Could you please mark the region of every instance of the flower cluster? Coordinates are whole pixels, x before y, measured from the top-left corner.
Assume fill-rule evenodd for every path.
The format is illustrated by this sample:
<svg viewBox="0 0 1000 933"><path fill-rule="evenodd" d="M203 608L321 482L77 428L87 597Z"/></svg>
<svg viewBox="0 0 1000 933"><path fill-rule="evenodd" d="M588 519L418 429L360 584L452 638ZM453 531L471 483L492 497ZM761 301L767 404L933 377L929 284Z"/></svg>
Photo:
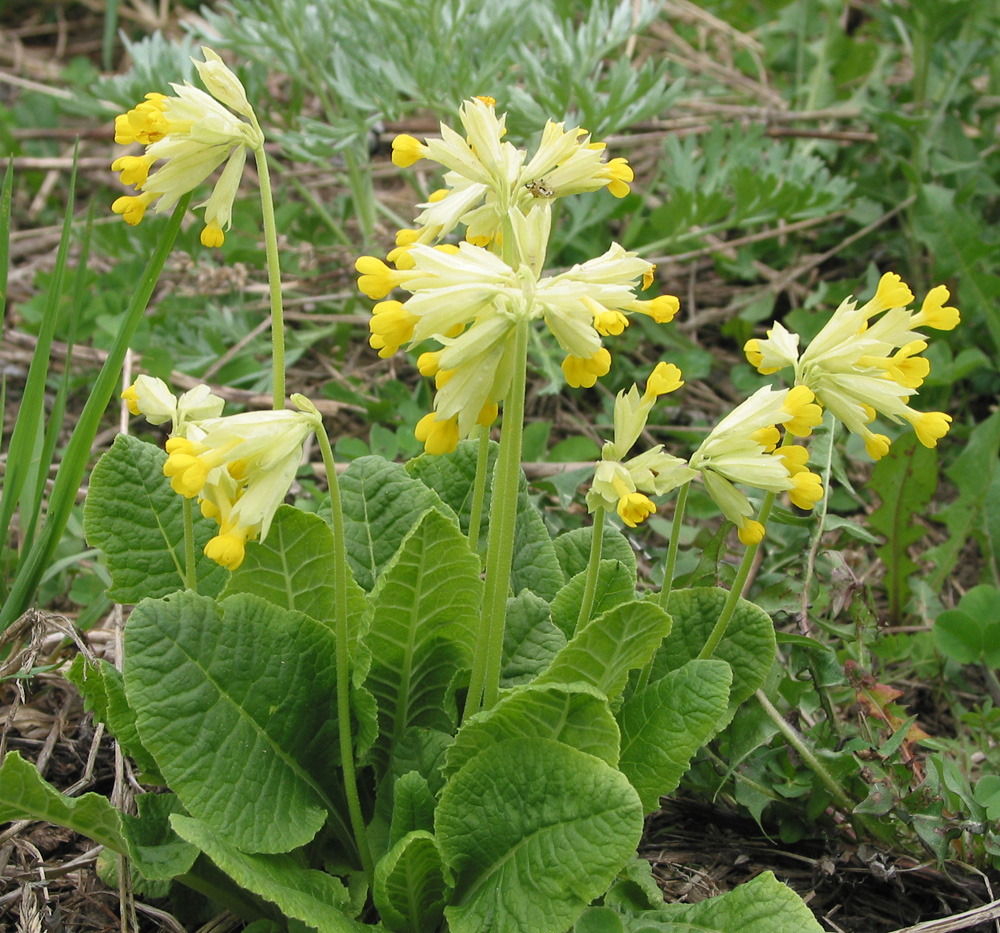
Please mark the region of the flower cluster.
<svg viewBox="0 0 1000 933"><path fill-rule="evenodd" d="M680 305L675 297L663 296L647 301L636 299L635 287L652 281L653 265L615 243L602 255L551 277L542 274L551 216L547 210L525 214L515 207L508 217L514 245L513 266L486 248L467 243L433 247L417 244L409 250L410 268L394 270L375 257L361 257L357 262L360 290L373 300L384 299L397 287L412 295L404 302L386 300L376 304L370 324L372 344L383 358L406 346L433 339L441 348L423 353L417 362L422 375L434 378L437 390L433 412L418 425L418 435L430 453L448 452L478 424L489 425L496 416L498 402L506 395L511 379L514 330L519 320L542 320L566 355L562 367L567 382L574 387L590 387L610 369L611 355L602 345L602 337L623 332L631 312L645 314L662 324L671 320Z"/></svg>
<svg viewBox="0 0 1000 933"><path fill-rule="evenodd" d="M609 510L614 509L626 525L634 528L657 509L647 495L663 495L693 478L696 474L683 459L664 453L662 444L631 458L627 457L645 426L650 410L660 396L675 391L683 385L680 370L674 365L661 362L653 369L641 396L635 384L628 392L619 392L614 409L614 439L605 443L602 449L602 458L595 466L595 477L587 497L588 508L592 512L599 506Z"/></svg>
<svg viewBox="0 0 1000 933"><path fill-rule="evenodd" d="M311 402L297 394L291 398L300 411L276 410L221 416L223 400L210 394L207 386L199 385L176 400L162 381L141 375L122 395L132 413L144 415L151 423L158 424L173 419L173 429L166 445L168 456L163 468L175 492L188 498L198 498L203 516L215 520L220 530L205 546L204 554L218 563L235 570L244 560L246 542L255 538L265 539L274 515L289 490L302 457L303 446L310 433L321 428L321 417Z"/></svg>
<svg viewBox="0 0 1000 933"><path fill-rule="evenodd" d="M156 202L155 211L169 210L181 196L194 189L222 165L226 164L209 198L201 206L205 207L205 224L200 241L207 247L221 246L231 222L232 207L245 165L247 149L256 150L263 146L263 136L242 84L213 50L203 47L205 62L193 61L210 94L188 84L172 86L176 97L150 92L136 107L115 118L115 143L126 145L137 143L145 147L142 155L123 155L113 162L112 169L120 173L121 183L134 186L136 194L117 198L111 208L133 226L141 221L148 207ZM162 159L164 164L151 173L152 166Z"/></svg>
<svg viewBox="0 0 1000 933"><path fill-rule="evenodd" d="M819 403L830 410L850 431L862 437L869 455L877 461L889 451L890 438L867 427L880 414L897 423L910 422L920 442L931 448L948 432L951 416L941 412L921 412L908 405L930 371L929 360L918 355L928 347L920 328L951 330L961 321L958 309L946 306L951 294L943 284L931 289L917 313L906 307L914 300L913 292L892 272L882 275L874 298L859 307L851 298L846 299L804 351L799 353L799 337L775 321L766 338L749 340L744 348L748 360L763 374L774 373L787 366L794 367L795 383L810 388Z"/></svg>
<svg viewBox="0 0 1000 933"><path fill-rule="evenodd" d="M606 188L616 197L626 196L634 174L624 158L603 161L605 143L591 142L586 130L548 121L536 152L529 160L526 152L504 141L506 115L497 116L493 98L481 97L463 102L459 115L466 136L441 123L441 138L421 141L405 133L394 140L392 159L397 166L406 167L426 158L448 169L444 176L445 187L433 193L416 220L416 229L401 231L396 243L401 252L416 243L433 245L462 224L467 228L467 239L478 245L486 245L496 237L512 208L525 213L556 198Z"/></svg>

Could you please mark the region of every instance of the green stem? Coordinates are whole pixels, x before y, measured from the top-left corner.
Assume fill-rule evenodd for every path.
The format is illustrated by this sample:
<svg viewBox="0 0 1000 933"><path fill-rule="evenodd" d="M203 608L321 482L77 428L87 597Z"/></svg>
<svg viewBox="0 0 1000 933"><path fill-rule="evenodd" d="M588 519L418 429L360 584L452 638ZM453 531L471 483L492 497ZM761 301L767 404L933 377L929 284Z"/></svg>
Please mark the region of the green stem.
<svg viewBox="0 0 1000 933"><path fill-rule="evenodd" d="M490 431L488 427L482 426L480 430L476 472L474 480L470 513L468 539L470 547L474 553L478 553L483 506L485 497L486 479L488 470Z"/></svg>
<svg viewBox="0 0 1000 933"><path fill-rule="evenodd" d="M285 348L284 325L277 233L269 171L263 144L254 151L259 179L270 297L273 376L273 406L275 410L285 409Z"/></svg>
<svg viewBox="0 0 1000 933"><path fill-rule="evenodd" d="M75 502L88 461L92 444L111 398L119 386L125 354L143 316L191 199L190 193L180 198L143 273L126 309L122 323L80 415L63 455L50 496L45 525L19 568L11 589L0 611L0 633L25 611L57 547Z"/></svg>
<svg viewBox="0 0 1000 933"><path fill-rule="evenodd" d="M758 689L755 695L762 708L778 729L786 740L827 787L838 804L849 813L853 811L855 805L839 783L821 763L807 743L804 737L782 717L780 713L770 702L762 690Z"/></svg>
<svg viewBox="0 0 1000 933"><path fill-rule="evenodd" d="M679 488L676 502L663 582L657 601L661 608L666 610L672 588L680 535L690 486L690 480Z"/></svg>
<svg viewBox="0 0 1000 933"><path fill-rule="evenodd" d="M374 879L374 864L368 841L360 803L354 761L350 709L350 685L347 587L349 576L341 500L334 456L327 433L322 428L316 432L326 470L332 510L331 528L334 540L334 571L338 730L344 782L352 828L370 889Z"/></svg>
<svg viewBox="0 0 1000 933"><path fill-rule="evenodd" d="M499 454L495 468L487 552L485 593L473 669L463 718L467 718L482 708L491 709L498 697L506 607L513 555L523 429L527 348L530 322L525 317L518 320L515 330L514 371L510 390L505 401Z"/></svg>
<svg viewBox="0 0 1000 933"><path fill-rule="evenodd" d="M196 590L197 579L196 574L196 560L193 515L193 500L183 496L183 513L185 572L185 586L191 590Z"/></svg>
<svg viewBox="0 0 1000 933"><path fill-rule="evenodd" d="M605 518L605 509L598 504L594 513L592 539L584 591L576 624L576 631L580 630L589 619L593 606L598 580L602 549L602 543Z"/></svg>

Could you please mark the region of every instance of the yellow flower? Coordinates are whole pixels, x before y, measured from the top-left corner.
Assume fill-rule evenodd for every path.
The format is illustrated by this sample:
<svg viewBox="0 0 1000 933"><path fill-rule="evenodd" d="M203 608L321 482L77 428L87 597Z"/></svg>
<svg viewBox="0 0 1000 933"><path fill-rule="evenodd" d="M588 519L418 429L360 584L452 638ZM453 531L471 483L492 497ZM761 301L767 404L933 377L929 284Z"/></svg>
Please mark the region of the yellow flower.
<svg viewBox="0 0 1000 933"><path fill-rule="evenodd" d="M423 209L416 219L420 244L429 244L440 240L461 224L466 227L469 241L484 246L496 237L512 207L526 213L559 197L607 188L615 197L625 197L635 174L624 158L603 161L604 144L591 142L588 132L549 121L543 130L539 146L532 157L504 140L506 115L497 116L494 99L481 97L463 102L459 116L465 136L443 123L440 127L441 139L429 138L423 142L408 134L397 136L392 145L392 163L405 168L424 158L445 167L444 188L419 207Z"/></svg>
<svg viewBox="0 0 1000 933"><path fill-rule="evenodd" d="M302 447L310 433L321 427L321 419L315 407L304 397L296 395L291 398L300 411L286 410L254 412L205 419L191 425L185 437L173 436L166 442L167 458L163 470L175 492L188 498L199 498L204 516L216 520L221 532L204 549L207 556L233 569L242 561L245 542L258 536L264 541L275 512L286 496L302 457Z"/></svg>
<svg viewBox="0 0 1000 933"><path fill-rule="evenodd" d="M820 477L808 471L805 465L808 455L806 448L789 446L774 449L775 425L783 425L790 433L804 435L822 420L821 410L813 401L812 392L803 385L790 390L776 390L764 386L724 418L711 432L690 459L689 465L700 473L707 490L728 519L736 524L741 542L748 546L759 542L764 535L763 526L751 518L755 510L748 499L734 484L738 483L775 493L788 491L795 505L809 510L823 495Z"/></svg>
<svg viewBox="0 0 1000 933"><path fill-rule="evenodd" d="M595 475L587 500L589 510L593 511L599 506L609 510L614 509L627 525L633 528L655 511L655 506L646 494L663 495L697 475L683 459L664 453L660 444L630 459L626 459L644 428L650 411L657 398L675 390L683 384L680 371L675 365L661 362L654 369L641 396L636 384L627 392L620 392L616 398L614 418L614 439L603 444L601 460L595 465Z"/></svg>
<svg viewBox="0 0 1000 933"><path fill-rule="evenodd" d="M945 305L951 295L943 285L931 289L917 313L906 308L913 300L912 290L894 273L883 274L874 297L860 308L852 298L845 299L803 353L798 353L799 338L776 321L764 340L752 339L744 347L748 360L762 373L773 373L786 366L794 366L796 383L814 391L817 400L852 432L862 437L868 454L877 461L889 451L890 438L867 427L879 413L895 423L910 422L922 444L931 447L947 432L951 417L941 412L922 413L908 404L930 372L930 362L920 355L927 347L927 340L915 328L953 329L960 321L959 311Z"/></svg>
<svg viewBox="0 0 1000 933"><path fill-rule="evenodd" d="M168 421L172 422L171 435L184 437L189 424L221 416L225 401L220 397L213 395L207 385L201 383L176 398L163 380L141 374L121 395L132 415L143 415L150 424L158 425Z"/></svg>
<svg viewBox="0 0 1000 933"><path fill-rule="evenodd" d="M232 207L243 173L247 149L258 150L263 144L263 136L242 84L211 49L203 48L205 62L194 62L210 94L189 85L172 85L176 96L151 93L133 109L115 119L115 142L126 145L136 143L146 146L143 155L123 155L111 164L124 184L134 186L138 194L117 198L111 208L131 225L139 224L150 205L156 202L156 212L170 209L181 196L197 187L225 163L224 168L207 201L203 203L206 225L200 239L205 246L220 247L231 223ZM150 169L160 160L164 163L151 174Z"/></svg>

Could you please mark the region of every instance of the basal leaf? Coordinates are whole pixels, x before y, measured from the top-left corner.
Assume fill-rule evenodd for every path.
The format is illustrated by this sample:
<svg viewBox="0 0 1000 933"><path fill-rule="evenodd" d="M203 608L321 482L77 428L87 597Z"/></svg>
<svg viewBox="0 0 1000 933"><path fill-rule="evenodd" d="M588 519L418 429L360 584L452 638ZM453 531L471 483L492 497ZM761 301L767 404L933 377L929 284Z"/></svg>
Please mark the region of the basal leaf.
<svg viewBox="0 0 1000 933"><path fill-rule="evenodd" d="M549 665L553 658L566 643L566 635L552 623L549 605L545 600L524 589L518 596L508 599L502 658L501 687L510 687L530 681Z"/></svg>
<svg viewBox="0 0 1000 933"><path fill-rule="evenodd" d="M318 516L283 504L277 511L264 543L248 542L244 561L232 575L225 589L225 596L250 592L282 608L301 612L318 621L334 627L336 601L333 535L329 525ZM364 590L348 574L348 624L352 648L363 629L367 602Z"/></svg>
<svg viewBox="0 0 1000 933"><path fill-rule="evenodd" d="M189 812L220 833L227 842L249 852L283 852L307 843L331 816L334 829L350 847L352 837L340 815L345 811L337 764L335 645L331 630L301 614L283 610L254 596L239 594L219 603L184 591L163 599L143 601L133 612L126 627L125 686L144 746L152 753L168 783Z"/></svg>
<svg viewBox="0 0 1000 933"><path fill-rule="evenodd" d="M673 791L686 771L695 752L713 736L726 710L732 678L730 666L721 660L693 660L653 683L640 693L633 696L622 707L618 716L622 731L621 758L617 764L639 794L647 814L659 808L659 798Z"/></svg>
<svg viewBox="0 0 1000 933"><path fill-rule="evenodd" d="M128 844L129 857L144 878L151 881L168 881L191 870L200 852L198 847L180 838L169 824L169 816L174 813L184 813L183 806L174 794L149 794L136 796L138 816L123 814L123 832Z"/></svg>
<svg viewBox="0 0 1000 933"><path fill-rule="evenodd" d="M553 542L566 582L586 569L589 561L594 526L589 525L559 535ZM637 562L635 554L627 539L616 529L606 522L602 537L602 560L618 560L628 567L634 579L637 572Z"/></svg>
<svg viewBox="0 0 1000 933"><path fill-rule="evenodd" d="M636 599L636 581L633 570L627 564L617 560L601 560L598 570L598 576L593 605L588 621L621 604ZM551 604L552 620L565 634L567 638L572 637L576 629L586 581L587 573L586 569L577 574L559 590Z"/></svg>
<svg viewBox="0 0 1000 933"><path fill-rule="evenodd" d="M475 647L482 590L480 562L453 521L435 510L427 511L403 543L391 564L384 570L371 596L374 614L364 642L373 658L365 685L378 700L380 736L375 745L375 756L383 771L403 733L410 725L452 730L454 723L444 701L458 671L470 668Z"/></svg>
<svg viewBox="0 0 1000 933"><path fill-rule="evenodd" d="M610 699L614 699L624 687L630 670L644 666L671 629L671 617L652 602L633 601L618 606L594 619L581 629L557 655L549 666L534 683L586 683L595 687Z"/></svg>
<svg viewBox="0 0 1000 933"><path fill-rule="evenodd" d="M455 891L445 912L452 933L565 933L594 897L602 893L633 854L642 832L642 807L635 792L620 772L594 757L550 739L510 739L471 759L444 787L436 813L435 833L446 863L454 875Z"/></svg>
<svg viewBox="0 0 1000 933"><path fill-rule="evenodd" d="M797 894L767 871L728 892L692 905L678 904L666 905L658 910L625 916L627 933L740 933L820 933L823 929L809 909Z"/></svg>
<svg viewBox="0 0 1000 933"><path fill-rule="evenodd" d="M607 699L594 688L581 683L573 684L554 683L521 687L503 697L492 709L478 713L464 723L447 753L445 771L446 775L454 774L476 755L507 739L520 738L542 738L553 739L597 757L614 767L618 762L620 737L618 725L610 711Z"/></svg>
<svg viewBox="0 0 1000 933"><path fill-rule="evenodd" d="M551 537L539 512L527 495L526 482L522 473L519 487L518 508L510 583L512 594L516 596L525 589L550 602L562 586L563 578Z"/></svg>
<svg viewBox="0 0 1000 933"><path fill-rule="evenodd" d="M61 793L44 780L33 764L25 761L17 751L9 751L0 767L0 823L20 819L40 820L70 829L121 854L126 853L126 845L122 835L120 814L105 797L95 793L88 793L78 797L69 797Z"/></svg>
<svg viewBox="0 0 1000 933"><path fill-rule="evenodd" d="M354 460L339 479L344 517L348 557L355 580L367 591L372 590L379 575L395 554L405 537L416 525L424 513L431 509L450 512L438 495L423 483L409 476L405 467L376 456L367 456Z"/></svg>
<svg viewBox="0 0 1000 933"><path fill-rule="evenodd" d="M213 830L206 822L179 814L170 816L170 824L180 837L205 852L212 862L242 887L277 905L287 918L300 921L324 933L360 933L367 928L349 918L340 908L348 905L348 891L339 879L325 872L303 867L299 858L286 854L250 854L237 848L222 834Z"/></svg>
<svg viewBox="0 0 1000 933"><path fill-rule="evenodd" d="M442 921L450 887L446 879L442 858L435 838L430 832L414 831L402 838L376 865L373 892L373 899L383 925L394 933L424 933L438 929Z"/></svg>
<svg viewBox="0 0 1000 933"><path fill-rule="evenodd" d="M729 722L741 704L762 685L774 658L776 647L773 625L769 616L754 604L740 598L725 635L714 653L713 658L726 661L732 669L733 675L727 715L719 728ZM727 590L717 587L702 587L672 591L668 607L675 622L673 630L657 652L651 674L651 683L698 657L717 621L728 596Z"/></svg>
<svg viewBox="0 0 1000 933"><path fill-rule="evenodd" d="M174 492L162 471L167 453L130 435L119 434L110 449L99 460L92 473L84 509L84 526L88 541L105 553L113 584L108 590L109 597L123 604L134 604L145 598L157 598L184 588L183 498ZM227 576L226 569L204 556L202 550L209 539L217 534L217 525L201 517L196 507L194 513L196 568L199 592L212 597L219 593Z"/></svg>
<svg viewBox="0 0 1000 933"><path fill-rule="evenodd" d="M393 789L393 800L390 833L390 845L394 845L409 833L419 830L433 831L433 817L436 804L435 798L426 779L418 771L409 771L396 779Z"/></svg>

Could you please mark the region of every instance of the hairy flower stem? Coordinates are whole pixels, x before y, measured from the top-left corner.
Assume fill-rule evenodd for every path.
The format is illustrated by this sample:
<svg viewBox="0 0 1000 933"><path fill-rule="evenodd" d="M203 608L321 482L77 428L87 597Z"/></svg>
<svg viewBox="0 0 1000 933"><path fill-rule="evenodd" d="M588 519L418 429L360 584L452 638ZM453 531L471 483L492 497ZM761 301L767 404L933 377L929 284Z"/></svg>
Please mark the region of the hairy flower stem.
<svg viewBox="0 0 1000 933"><path fill-rule="evenodd" d="M332 514L331 525L334 542L334 574L338 732L345 789L352 828L364 870L370 887L374 879L374 864L365 829L357 785L351 727L350 704L350 671L348 645L348 613L347 590L349 576L342 507L335 462L327 432L321 428L317 434L327 475Z"/></svg>
<svg viewBox="0 0 1000 933"><path fill-rule="evenodd" d="M592 539L585 584L575 630L579 631L589 618L593 607L599 573L605 517L605 509L601 506L597 506L594 513Z"/></svg>
<svg viewBox="0 0 1000 933"><path fill-rule="evenodd" d="M478 450L476 472L474 480L470 513L468 537L470 548L474 553L478 553L483 505L484 504L489 455L489 437L490 429L482 425L479 429L479 446Z"/></svg>
<svg viewBox="0 0 1000 933"><path fill-rule="evenodd" d="M283 309L277 234L269 172L265 150L262 145L254 151L259 180L270 298L272 346L273 384L273 409L278 410L285 409L285 347Z"/></svg>
<svg viewBox="0 0 1000 933"><path fill-rule="evenodd" d="M504 404L499 455L495 466L488 541L484 599L474 663L463 718L467 719L481 708L490 709L498 698L507 599L513 555L522 444L527 350L529 323L526 316L518 320L515 331L514 371L510 390Z"/></svg>
<svg viewBox="0 0 1000 933"><path fill-rule="evenodd" d="M787 742L792 746L802 759L830 791L837 804L849 812L853 811L855 804L849 797L840 784L820 762L803 736L789 724L769 700L762 690L758 689L755 695L762 708L778 729Z"/></svg>
<svg viewBox="0 0 1000 933"><path fill-rule="evenodd" d="M699 660L711 658L726 632L742 593L760 545L759 541L747 547L719 618L698 656ZM766 527L776 496L774 492L767 492L764 497L757 520L762 526ZM786 431L781 446L792 444L794 437Z"/></svg>
<svg viewBox="0 0 1000 933"><path fill-rule="evenodd" d="M680 536L690 485L690 481L681 486L678 490L666 562L663 583L657 601L661 608L666 610L672 588Z"/></svg>
<svg viewBox="0 0 1000 933"><path fill-rule="evenodd" d="M184 538L185 576L185 584L188 589L196 590L196 559L194 535L193 510L193 500L183 496L182 507Z"/></svg>

